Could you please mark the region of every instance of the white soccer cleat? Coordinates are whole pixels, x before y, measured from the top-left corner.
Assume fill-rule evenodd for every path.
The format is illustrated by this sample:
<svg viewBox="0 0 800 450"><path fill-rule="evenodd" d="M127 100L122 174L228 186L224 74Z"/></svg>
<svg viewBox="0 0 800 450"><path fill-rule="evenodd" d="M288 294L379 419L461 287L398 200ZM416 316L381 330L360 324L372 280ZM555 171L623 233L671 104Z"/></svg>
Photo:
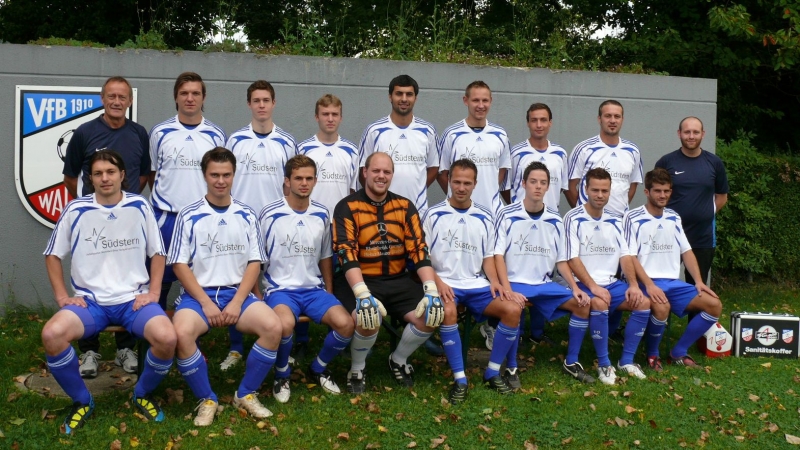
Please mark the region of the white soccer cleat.
<svg viewBox="0 0 800 450"><path fill-rule="evenodd" d="M237 351L231 350L223 361L220 365L220 371L226 371L235 366L240 362L242 358L242 354Z"/></svg>
<svg viewBox="0 0 800 450"><path fill-rule="evenodd" d="M203 399L196 408L197 414L194 420L194 425L200 427L210 426L213 421L217 411L218 403L210 399Z"/></svg>
<svg viewBox="0 0 800 450"><path fill-rule="evenodd" d="M126 348L117 351L114 363L118 366L121 366L125 372L130 373L137 373L138 367L138 356L133 350Z"/></svg>
<svg viewBox="0 0 800 450"><path fill-rule="evenodd" d="M616 381L616 375L615 370L613 366L608 366L604 367L598 367L598 378L603 384L610 385L614 385Z"/></svg>
<svg viewBox="0 0 800 450"><path fill-rule="evenodd" d="M272 416L273 414L270 410L263 406L254 393L248 394L241 398L238 396L238 392L234 394L233 404L238 407L245 409L250 415L256 418L266 418Z"/></svg>
<svg viewBox="0 0 800 450"><path fill-rule="evenodd" d="M274 380L273 391L273 395L276 401L280 403L286 403L289 401L291 393L290 386L290 378L277 378Z"/></svg>
<svg viewBox="0 0 800 450"><path fill-rule="evenodd" d="M640 365L635 363L623 365L618 364L617 367L621 372L625 373L630 376L640 379L646 379L646 376L642 369Z"/></svg>
<svg viewBox="0 0 800 450"><path fill-rule="evenodd" d="M492 327L487 323L483 323L479 329L480 333L485 339L485 345L488 350L492 350L495 333L496 329Z"/></svg>

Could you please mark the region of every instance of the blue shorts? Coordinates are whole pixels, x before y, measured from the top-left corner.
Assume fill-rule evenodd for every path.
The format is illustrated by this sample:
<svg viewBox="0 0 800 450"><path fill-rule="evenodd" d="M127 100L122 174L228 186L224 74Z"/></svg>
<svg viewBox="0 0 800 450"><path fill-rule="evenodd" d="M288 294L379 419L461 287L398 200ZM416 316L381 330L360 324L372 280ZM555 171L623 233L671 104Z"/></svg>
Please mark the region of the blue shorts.
<svg viewBox="0 0 800 450"><path fill-rule="evenodd" d="M568 311L560 308L561 305L573 298L572 290L552 281L537 285L533 285L512 282L510 284L513 291L521 294L527 298L537 309L547 321L552 321L571 313Z"/></svg>
<svg viewBox="0 0 800 450"><path fill-rule="evenodd" d="M689 313L685 310L689 304L698 294L697 287L677 279L653 279L654 284L662 290L668 299L672 312L679 317L684 317ZM640 287L644 293L646 288L640 282Z"/></svg>
<svg viewBox="0 0 800 450"><path fill-rule="evenodd" d="M147 304L137 311L133 311L134 300L122 304L107 306L102 306L84 296L87 305L86 309L76 305L65 305L61 310L69 310L76 314L84 325L84 334L81 339L88 339L96 336L104 329L110 325L117 325L122 326L130 333L143 340L145 326L148 321L154 317L161 316L167 317L162 308L156 303Z"/></svg>
<svg viewBox="0 0 800 450"><path fill-rule="evenodd" d="M161 210L154 207L154 214L161 233L162 238L164 245L164 249L168 254L170 247L177 215L177 213ZM169 265L165 267L164 275L162 281L164 283L171 283L177 281L177 279L171 266Z"/></svg>
<svg viewBox="0 0 800 450"><path fill-rule="evenodd" d="M277 305L284 305L290 308L297 321L303 313L319 325L322 319L329 309L335 306L342 306L335 296L320 288L312 288L310 289L279 290L271 292L264 300L268 306L274 309Z"/></svg>
<svg viewBox="0 0 800 450"><path fill-rule="evenodd" d="M484 288L470 289L463 289L453 288L457 305L464 305L473 316L476 322L482 322L488 318L482 314L488 306L494 299L489 287Z"/></svg>
<svg viewBox="0 0 800 450"><path fill-rule="evenodd" d="M204 288L205 292L221 311L227 306L237 292L237 288L225 286L226 287L214 287ZM199 301L192 297L188 293L184 292L175 300L175 312L179 311L183 309L189 309L197 312L209 327L210 325L203 311L202 306ZM261 301L250 292L242 304L239 318L245 311L251 304Z"/></svg>
<svg viewBox="0 0 800 450"><path fill-rule="evenodd" d="M626 299L626 292L628 288L628 284L618 280L606 286L602 286L609 292L611 299L609 308L609 312L615 311ZM594 297L589 288L579 281L577 284L579 288L592 298Z"/></svg>

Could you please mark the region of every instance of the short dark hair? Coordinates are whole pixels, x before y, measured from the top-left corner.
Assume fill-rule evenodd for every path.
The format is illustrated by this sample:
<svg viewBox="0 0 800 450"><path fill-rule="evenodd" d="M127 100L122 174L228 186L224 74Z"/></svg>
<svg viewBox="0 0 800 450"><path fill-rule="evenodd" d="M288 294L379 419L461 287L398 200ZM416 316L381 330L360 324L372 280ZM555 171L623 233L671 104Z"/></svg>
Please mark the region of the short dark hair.
<svg viewBox="0 0 800 450"><path fill-rule="evenodd" d="M194 72L182 72L176 79L173 90L173 96L174 100L177 100L178 93L181 86L186 83L191 82L199 82L201 85L202 95L204 99L206 96L206 86L201 76ZM178 106L176 102L176 110L178 110ZM201 111L204 109L201 107Z"/></svg>
<svg viewBox="0 0 800 450"><path fill-rule="evenodd" d="M104 97L107 84L114 82L119 83L123 83L127 85L129 90L129 99L133 102L133 89L131 85L124 77L120 76L112 76L105 81L101 89L101 97Z"/></svg>
<svg viewBox="0 0 800 450"><path fill-rule="evenodd" d="M548 185L550 182L550 171L544 163L538 161L534 161L527 166L524 171L523 176L523 181L526 182L531 171L536 170L541 170L546 173L547 177Z"/></svg>
<svg viewBox="0 0 800 450"><path fill-rule="evenodd" d="M343 106L341 100L336 96L332 94L325 94L316 101L315 108L315 116L318 115L319 109L321 107L325 107L332 106L339 107L341 112L343 113Z"/></svg>
<svg viewBox="0 0 800 450"><path fill-rule="evenodd" d="M668 171L662 168L655 168L645 174L644 182L645 186L645 189L651 189L654 184L666 184L672 187L673 183L670 175Z"/></svg>
<svg viewBox="0 0 800 450"><path fill-rule="evenodd" d="M257 80L250 85L247 90L247 102L250 103L251 99L252 92L256 90L265 90L269 92L273 103L275 100L275 91L272 85L268 82L264 80Z"/></svg>
<svg viewBox="0 0 800 450"><path fill-rule="evenodd" d="M689 119L694 119L701 123L701 131L705 130L704 129L704 126L702 120L697 117L693 116L689 116L684 118L679 122L679 124L678 131L682 131L682 126L685 121Z"/></svg>
<svg viewBox="0 0 800 450"><path fill-rule="evenodd" d="M228 162L232 164L234 174L236 171L236 167L237 163L235 155L229 150L223 147L215 147L204 154L201 161L201 169L204 176L210 162L223 163Z"/></svg>
<svg viewBox="0 0 800 450"><path fill-rule="evenodd" d="M491 89L488 85L488 84L481 80L476 80L471 83L466 87L464 96L469 97L470 93L473 88L484 88L490 91L490 98L491 96Z"/></svg>
<svg viewBox="0 0 800 450"><path fill-rule="evenodd" d="M415 96L419 94L419 88L418 84L411 76L407 75L399 75L391 80L389 87L389 94L391 95L393 92L395 87L413 87L414 92Z"/></svg>
<svg viewBox="0 0 800 450"><path fill-rule="evenodd" d="M451 164L448 173L448 179L450 179L455 168L465 169L463 170L469 169L473 171L475 179L477 180L478 169L475 163L471 160L467 158L462 158L457 160Z"/></svg>
<svg viewBox="0 0 800 450"><path fill-rule="evenodd" d="M612 178L608 171L602 167L595 167L587 172L585 175L585 186L588 187L590 179L603 180L610 180L611 182Z"/></svg>
<svg viewBox="0 0 800 450"><path fill-rule="evenodd" d="M620 102L616 100L610 99L601 103L598 109L598 117L603 115L602 114L602 110L604 106L608 105L612 105L619 106L623 111L623 117L624 115L624 108Z"/></svg>
<svg viewBox="0 0 800 450"><path fill-rule="evenodd" d="M543 103L532 103L526 113L526 122L528 122L530 117L530 113L534 111L541 110L547 110L549 120L552 120L552 112L549 106Z"/></svg>
<svg viewBox="0 0 800 450"><path fill-rule="evenodd" d="M364 168L368 169L370 165L373 158L378 154L382 154L386 155L389 159L392 165L392 170L394 170L394 162L390 155L386 153L382 152L378 152L376 151L371 154L366 158Z"/></svg>
<svg viewBox="0 0 800 450"><path fill-rule="evenodd" d="M122 156L116 151L109 149L105 149L94 152L92 155L89 162L89 177L91 178L92 169L94 164L99 161L106 161L117 167L117 168L123 175L122 186L121 184L122 190L128 190L128 187L125 174L125 165ZM95 189L93 183L90 183L88 187L90 193L94 193Z"/></svg>
<svg viewBox="0 0 800 450"><path fill-rule="evenodd" d="M295 170L305 167L312 167L314 171L314 176L317 177L317 166L314 160L304 155L296 155L291 158L285 163L284 172L285 178L291 178L292 172Z"/></svg>

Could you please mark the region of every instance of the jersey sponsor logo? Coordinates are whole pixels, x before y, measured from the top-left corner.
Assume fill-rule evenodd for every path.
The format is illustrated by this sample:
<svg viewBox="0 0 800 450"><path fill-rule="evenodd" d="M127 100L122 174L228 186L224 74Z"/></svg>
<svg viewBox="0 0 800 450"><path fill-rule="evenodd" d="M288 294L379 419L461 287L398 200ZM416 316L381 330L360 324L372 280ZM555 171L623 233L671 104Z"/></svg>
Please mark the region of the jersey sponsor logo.
<svg viewBox="0 0 800 450"><path fill-rule="evenodd" d="M395 163L404 164L414 164L425 163L425 156L421 155L412 155L402 154L400 148L399 144L394 146L389 145L389 149L387 152Z"/></svg>
<svg viewBox="0 0 800 450"><path fill-rule="evenodd" d="M206 239L200 246L206 248L209 256L206 257L214 257L234 253L240 253L244 252L246 248L245 245L237 243L221 243L217 239L217 232L212 236L209 232Z"/></svg>
<svg viewBox="0 0 800 450"><path fill-rule="evenodd" d="M459 157L459 159L465 158L470 160L477 165L495 165L499 158L491 156L485 157L478 156L475 150L475 146L471 148L465 148Z"/></svg>
<svg viewBox="0 0 800 450"><path fill-rule="evenodd" d="M601 160L595 167L600 167L607 171L610 175L612 177L612 181L616 180L628 183L630 178L630 173L625 173L611 169L611 161L605 161Z"/></svg>
<svg viewBox="0 0 800 450"><path fill-rule="evenodd" d="M108 221L113 220L117 220L117 218L112 211L109 216L107 218Z"/></svg>
<svg viewBox="0 0 800 450"><path fill-rule="evenodd" d="M186 157L183 153L184 149L183 147L179 149L176 147L169 153L167 153L166 160L172 160L176 168L181 169L189 168L194 170L201 167L201 159L193 159Z"/></svg>
<svg viewBox="0 0 800 450"><path fill-rule="evenodd" d="M63 182L63 171L68 143L78 126L97 118L103 111L99 88L17 85L15 109L15 180L18 196L25 209L41 224L53 228L68 202L72 199ZM127 112L128 119L137 119L133 105ZM138 90L134 89L134 105L138 104L136 100Z"/></svg>
<svg viewBox="0 0 800 450"><path fill-rule="evenodd" d="M679 175L684 173L686 171L675 171L675 175Z"/></svg>
<svg viewBox="0 0 800 450"><path fill-rule="evenodd" d="M280 245L286 248L288 254L289 255L285 257L292 257L312 255L316 255L316 247L302 244L299 239L297 232L292 236L287 234L285 239Z"/></svg>
<svg viewBox="0 0 800 450"><path fill-rule="evenodd" d="M586 236L586 237L580 245L584 247L586 252L590 254L601 255L610 255L615 254L617 250L616 247L605 245L595 245L590 236Z"/></svg>
<svg viewBox="0 0 800 450"><path fill-rule="evenodd" d="M385 224L386 223L380 222L377 225L378 230L380 235L384 237L387 233L387 228Z"/></svg>
<svg viewBox="0 0 800 450"><path fill-rule="evenodd" d="M649 248L651 253L671 253L674 247L674 244L668 243L658 243L654 235L651 235L643 244L644 246Z"/></svg>
<svg viewBox="0 0 800 450"><path fill-rule="evenodd" d="M466 251L466 252L473 253L477 251L478 247L475 245L465 242L458 237L457 233L452 230L448 230L446 236L442 238L442 241L447 242L450 249Z"/></svg>
<svg viewBox="0 0 800 450"><path fill-rule="evenodd" d="M92 234L83 240L90 243L96 251L87 253L87 255L93 255L116 251L123 251L129 249L138 247L141 242L139 238L109 238L103 234L105 227L102 227L99 231L95 228L92 229Z"/></svg>
<svg viewBox="0 0 800 450"><path fill-rule="evenodd" d="M348 177L344 174L338 172L327 167L324 166L328 161L318 164L319 180L323 182L333 182L346 181Z"/></svg>
<svg viewBox="0 0 800 450"><path fill-rule="evenodd" d="M223 217L218 223L218 226L223 226L227 225L227 223L224 219Z"/></svg>
<svg viewBox="0 0 800 450"><path fill-rule="evenodd" d="M549 248L545 248L539 245L531 245L527 239L529 236L520 233L519 238L513 242L519 249L519 254L526 255L550 256L551 250Z"/></svg>
<svg viewBox="0 0 800 450"><path fill-rule="evenodd" d="M282 168L259 162L255 159L255 154L244 153L246 154L238 161L243 167L243 172L246 172L250 174L276 174L282 171Z"/></svg>

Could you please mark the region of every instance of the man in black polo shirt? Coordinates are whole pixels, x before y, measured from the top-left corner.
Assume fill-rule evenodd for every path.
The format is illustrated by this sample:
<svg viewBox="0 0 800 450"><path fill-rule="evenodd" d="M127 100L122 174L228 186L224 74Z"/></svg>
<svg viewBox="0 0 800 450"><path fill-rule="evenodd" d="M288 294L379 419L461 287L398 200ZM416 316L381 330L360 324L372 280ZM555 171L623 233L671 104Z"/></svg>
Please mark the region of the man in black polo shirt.
<svg viewBox="0 0 800 450"><path fill-rule="evenodd" d="M715 224L715 214L724 207L728 198L729 186L724 164L718 156L701 148L701 143L705 133L700 118L690 116L683 119L679 124L678 135L681 142L681 148L663 156L656 162L655 167L667 170L672 178L673 190L667 207L674 210L681 218L686 236L697 259L703 283L709 284L709 275L714 256L716 243ZM696 284L691 275L685 269L684 274L687 283Z"/></svg>
<svg viewBox="0 0 800 450"><path fill-rule="evenodd" d="M101 91L101 97L104 113L95 119L80 125L73 134L67 147L63 170L64 182L70 194L75 197L89 194L91 185L88 181L90 160L96 151L104 149L114 150L122 156L126 170L123 186L127 186L126 191L139 194L145 185L150 169L149 142L147 131L140 125L127 119L126 115L133 102L133 89L124 77L116 76L106 80ZM115 333L117 348L115 363L123 367L126 372L135 373L138 367L137 357L134 351L135 339L130 333ZM80 357L80 373L83 378L94 378L97 374L99 354L99 338L94 338L79 341Z"/></svg>

